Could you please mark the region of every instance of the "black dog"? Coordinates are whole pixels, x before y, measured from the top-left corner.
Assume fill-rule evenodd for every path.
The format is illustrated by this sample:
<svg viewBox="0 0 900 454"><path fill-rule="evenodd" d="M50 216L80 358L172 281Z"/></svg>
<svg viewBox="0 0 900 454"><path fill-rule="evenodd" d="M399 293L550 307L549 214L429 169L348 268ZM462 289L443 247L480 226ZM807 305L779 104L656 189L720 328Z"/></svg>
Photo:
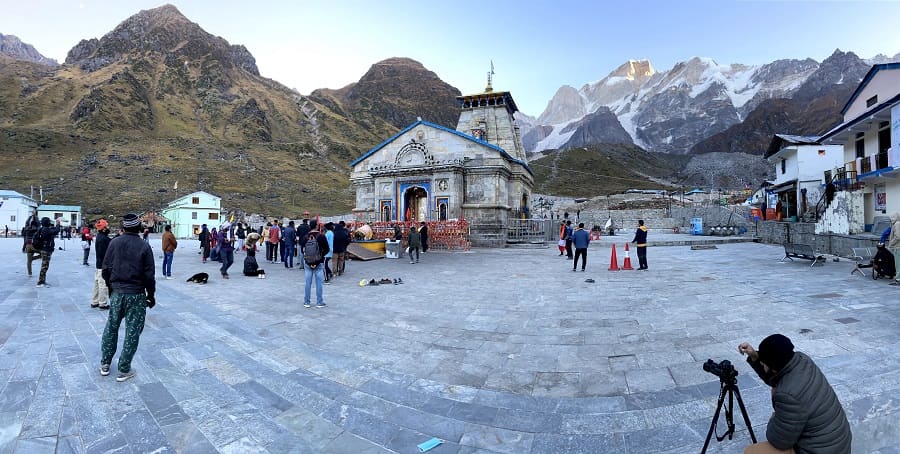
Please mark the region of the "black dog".
<svg viewBox="0 0 900 454"><path fill-rule="evenodd" d="M208 281L209 277L210 276L206 273L201 272L194 275L187 279L187 282L192 282L200 284L206 284Z"/></svg>

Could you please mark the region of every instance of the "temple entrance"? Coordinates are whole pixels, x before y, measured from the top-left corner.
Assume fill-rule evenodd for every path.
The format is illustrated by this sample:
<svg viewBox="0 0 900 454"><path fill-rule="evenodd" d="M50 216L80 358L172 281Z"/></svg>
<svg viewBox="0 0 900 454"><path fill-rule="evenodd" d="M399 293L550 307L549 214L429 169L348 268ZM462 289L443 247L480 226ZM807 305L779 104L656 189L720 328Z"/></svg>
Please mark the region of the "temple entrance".
<svg viewBox="0 0 900 454"><path fill-rule="evenodd" d="M427 191L421 187L415 186L406 190L404 194L404 208L405 206L404 220L409 221L423 221L427 219L428 209L428 198Z"/></svg>

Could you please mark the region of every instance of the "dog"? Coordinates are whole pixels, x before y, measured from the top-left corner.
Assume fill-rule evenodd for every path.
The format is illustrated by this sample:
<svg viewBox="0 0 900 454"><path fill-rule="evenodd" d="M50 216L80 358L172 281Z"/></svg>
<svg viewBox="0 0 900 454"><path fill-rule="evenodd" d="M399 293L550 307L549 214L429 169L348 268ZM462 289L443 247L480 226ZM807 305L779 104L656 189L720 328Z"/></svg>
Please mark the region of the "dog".
<svg viewBox="0 0 900 454"><path fill-rule="evenodd" d="M207 273L202 272L200 273L194 274L194 275L189 278L188 278L186 282L192 282L200 284L205 284L208 282L209 276Z"/></svg>

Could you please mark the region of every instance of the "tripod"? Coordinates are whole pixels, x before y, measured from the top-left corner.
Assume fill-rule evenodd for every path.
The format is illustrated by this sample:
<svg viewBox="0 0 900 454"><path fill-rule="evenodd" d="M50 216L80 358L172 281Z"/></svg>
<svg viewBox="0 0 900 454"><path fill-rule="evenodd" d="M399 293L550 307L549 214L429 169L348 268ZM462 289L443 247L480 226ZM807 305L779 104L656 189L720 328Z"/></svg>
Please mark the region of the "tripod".
<svg viewBox="0 0 900 454"><path fill-rule="evenodd" d="M716 433L716 439L719 443L727 437L730 441L733 437L735 426L733 419L734 399L735 395L739 405L743 418L749 432L750 437L753 443L757 441L748 415L737 385L736 372L732 375L725 376L724 374L720 376L720 393L716 409L701 454L705 454L712 436L715 431ZM726 432L720 437L716 431L720 410L725 409L725 418L727 426ZM727 403L725 400L727 394Z"/></svg>

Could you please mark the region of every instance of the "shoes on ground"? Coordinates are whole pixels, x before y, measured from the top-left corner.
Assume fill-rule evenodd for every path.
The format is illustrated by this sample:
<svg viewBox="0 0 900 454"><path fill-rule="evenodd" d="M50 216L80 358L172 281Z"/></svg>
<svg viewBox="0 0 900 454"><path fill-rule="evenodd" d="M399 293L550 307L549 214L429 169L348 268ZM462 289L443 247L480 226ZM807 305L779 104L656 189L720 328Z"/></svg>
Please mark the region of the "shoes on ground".
<svg viewBox="0 0 900 454"><path fill-rule="evenodd" d="M49 287L49 285L43 282L38 282L36 285L36 287Z"/></svg>
<svg viewBox="0 0 900 454"><path fill-rule="evenodd" d="M379 284L392 284L393 282L392 280L387 278L384 278L379 281Z"/></svg>
<svg viewBox="0 0 900 454"><path fill-rule="evenodd" d="M167 280L171 280L174 278L171 276L166 276L165 279Z"/></svg>
<svg viewBox="0 0 900 454"><path fill-rule="evenodd" d="M89 306L92 308L98 308L99 306L99 304L93 303Z"/></svg>
<svg viewBox="0 0 900 454"><path fill-rule="evenodd" d="M132 370L128 372L119 372L116 378L117 383L118 382L123 382L132 378L136 375L136 371Z"/></svg>
<svg viewBox="0 0 900 454"><path fill-rule="evenodd" d="M594 279L590 278L589 278L584 281L584 282L589 283L594 283L595 281Z"/></svg>
<svg viewBox="0 0 900 454"><path fill-rule="evenodd" d="M419 263L419 260L416 260L415 263Z"/></svg>
<svg viewBox="0 0 900 454"><path fill-rule="evenodd" d="M397 283L399 284L403 284L402 278L397 278Z"/></svg>
<svg viewBox="0 0 900 454"><path fill-rule="evenodd" d="M578 270L575 268L574 267L572 271L575 272Z"/></svg>
<svg viewBox="0 0 900 454"><path fill-rule="evenodd" d="M894 280L896 281L891 282L889 285L900 285L900 281Z"/></svg>
<svg viewBox="0 0 900 454"><path fill-rule="evenodd" d="M107 303L107 305L100 305L98 308L101 310L109 310L109 306L110 307Z"/></svg>
<svg viewBox="0 0 900 454"><path fill-rule="evenodd" d="M372 285L372 286L376 285L380 285L379 284L378 280L377 282L374 278L370 280L367 285Z"/></svg>
<svg viewBox="0 0 900 454"><path fill-rule="evenodd" d="M305 304L304 305L305 308L310 308L311 306L311 304L307 304L309 303Z"/></svg>
<svg viewBox="0 0 900 454"><path fill-rule="evenodd" d="M230 278L228 274L223 273L222 276L223 279L228 279Z"/></svg>
<svg viewBox="0 0 900 454"><path fill-rule="evenodd" d="M581 272L585 272L585 269L583 268L582 267Z"/></svg>
<svg viewBox="0 0 900 454"><path fill-rule="evenodd" d="M323 308L327 307L327 304L323 303L322 304L318 304L314 307L319 308Z"/></svg>
<svg viewBox="0 0 900 454"><path fill-rule="evenodd" d="M110 365L106 364L102 364L99 370L101 375L104 376L108 376L110 373Z"/></svg>

